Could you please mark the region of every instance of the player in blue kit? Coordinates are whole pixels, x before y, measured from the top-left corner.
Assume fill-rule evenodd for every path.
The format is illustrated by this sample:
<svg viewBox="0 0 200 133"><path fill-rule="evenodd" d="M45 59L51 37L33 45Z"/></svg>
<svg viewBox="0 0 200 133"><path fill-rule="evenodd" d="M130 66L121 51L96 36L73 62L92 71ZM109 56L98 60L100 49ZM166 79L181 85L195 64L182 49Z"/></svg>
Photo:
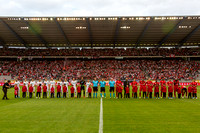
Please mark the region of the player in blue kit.
<svg viewBox="0 0 200 133"><path fill-rule="evenodd" d="M97 98L98 84L99 83L97 79L95 77L92 83L93 83L93 98L95 98L95 92L96 94L96 98Z"/></svg>
<svg viewBox="0 0 200 133"><path fill-rule="evenodd" d="M114 90L115 82L112 77L110 81L109 80L110 90L110 99L112 96L112 91L113 93L113 98L115 98L115 94Z"/></svg>
<svg viewBox="0 0 200 133"><path fill-rule="evenodd" d="M102 92L104 92L104 96L106 99L105 87L106 83L102 77L102 81L99 82L101 89L101 91L100 96L103 97L102 94Z"/></svg>

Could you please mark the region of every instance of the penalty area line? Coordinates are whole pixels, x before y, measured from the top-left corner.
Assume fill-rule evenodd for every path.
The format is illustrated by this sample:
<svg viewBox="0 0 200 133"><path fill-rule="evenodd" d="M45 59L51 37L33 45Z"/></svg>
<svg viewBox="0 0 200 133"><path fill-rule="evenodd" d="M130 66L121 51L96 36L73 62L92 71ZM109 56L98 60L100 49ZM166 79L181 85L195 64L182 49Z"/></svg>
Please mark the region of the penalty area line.
<svg viewBox="0 0 200 133"><path fill-rule="evenodd" d="M101 97L100 102L100 111L99 124L99 133L103 133L103 101Z"/></svg>

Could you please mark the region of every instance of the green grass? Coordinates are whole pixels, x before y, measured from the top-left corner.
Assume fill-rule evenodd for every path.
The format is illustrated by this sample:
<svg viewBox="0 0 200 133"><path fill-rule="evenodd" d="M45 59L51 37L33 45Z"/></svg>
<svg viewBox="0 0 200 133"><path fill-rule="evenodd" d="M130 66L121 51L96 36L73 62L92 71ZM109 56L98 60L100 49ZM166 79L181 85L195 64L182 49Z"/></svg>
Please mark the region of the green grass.
<svg viewBox="0 0 200 133"><path fill-rule="evenodd" d="M30 99L26 98L15 99L13 89L10 89L8 93L9 100L0 100L0 132L5 133L9 133L16 132L14 133L29 132L50 132L57 133L66 132L75 133L79 132L88 133L97 133L99 129L100 98L94 99L85 98L77 99L78 98L60 99L55 98L53 99ZM103 130L105 133L130 132L146 132L150 133L165 132L172 132L176 133L183 132L200 132L200 99L175 99L171 100L167 99L109 99L109 94L107 90L107 98L103 100ZM0 91L0 99L2 96L4 92Z"/></svg>

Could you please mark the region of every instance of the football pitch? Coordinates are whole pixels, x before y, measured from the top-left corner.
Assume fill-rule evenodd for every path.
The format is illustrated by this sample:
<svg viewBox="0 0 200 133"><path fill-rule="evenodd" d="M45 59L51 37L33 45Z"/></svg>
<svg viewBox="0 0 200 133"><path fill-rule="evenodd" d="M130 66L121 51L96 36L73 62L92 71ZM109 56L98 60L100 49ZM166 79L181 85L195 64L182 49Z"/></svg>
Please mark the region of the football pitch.
<svg viewBox="0 0 200 133"><path fill-rule="evenodd" d="M19 133L24 132L51 133L60 133L64 132L71 133L98 133L100 129L98 125L103 124L102 129L104 133L138 133L142 132L155 133L161 133L168 132L166 133L200 132L200 99L131 99L110 99L109 96L108 88L106 88L107 92L107 98L103 98L102 102L102 117L100 114L101 99L98 93L98 98L82 98L78 99L76 98L56 99L58 98L50 99L51 98L45 99L26 98L14 99L14 89L8 89L8 96L10 100L0 100L0 132L5 133L13 133L11 132ZM4 97L2 90L0 87L0 98ZM200 86L198 89L198 97L200 94ZM100 122L100 115L102 118L101 124Z"/></svg>

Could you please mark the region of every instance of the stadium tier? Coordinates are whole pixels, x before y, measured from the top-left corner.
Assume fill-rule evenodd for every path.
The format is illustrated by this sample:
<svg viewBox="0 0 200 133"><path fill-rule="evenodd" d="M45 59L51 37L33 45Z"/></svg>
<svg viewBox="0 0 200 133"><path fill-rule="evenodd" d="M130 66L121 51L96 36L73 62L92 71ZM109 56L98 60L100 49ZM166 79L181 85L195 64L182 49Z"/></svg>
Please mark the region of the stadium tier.
<svg viewBox="0 0 200 133"><path fill-rule="evenodd" d="M11 75L13 79L17 78L21 80L25 78L29 79L33 78L38 80L39 78L43 79L47 77L50 79L51 77L55 79L64 78L68 77L68 78L72 79L72 77L79 78L83 77L89 79L93 79L95 76L99 79L103 77L109 80L111 78L118 79L127 77L131 79L135 78L140 80L142 79L146 79L150 78L154 80L158 78L158 79L165 78L166 80L171 79L175 79L175 78L187 80L196 79L199 73L200 67L200 63L195 61L173 60L73 60L60 60L50 61L46 60L38 61L40 60L26 61L0 61L0 65L2 69L1 72L5 75Z"/></svg>

